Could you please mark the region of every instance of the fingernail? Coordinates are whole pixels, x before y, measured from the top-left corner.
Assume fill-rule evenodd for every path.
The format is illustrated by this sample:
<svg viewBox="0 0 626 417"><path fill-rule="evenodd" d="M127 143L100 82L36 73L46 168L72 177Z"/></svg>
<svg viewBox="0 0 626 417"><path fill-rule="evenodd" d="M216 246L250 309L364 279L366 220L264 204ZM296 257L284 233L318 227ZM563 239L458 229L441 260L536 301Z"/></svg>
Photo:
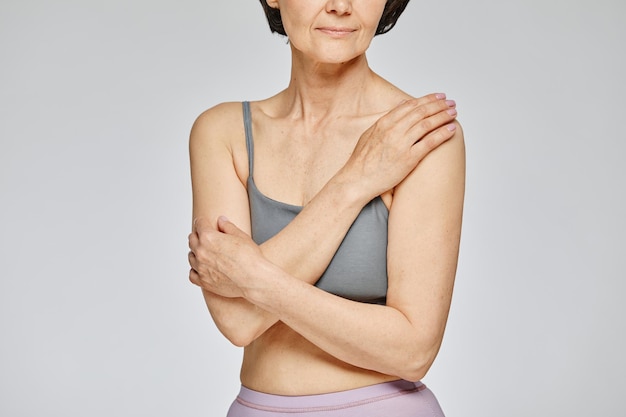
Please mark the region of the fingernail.
<svg viewBox="0 0 626 417"><path fill-rule="evenodd" d="M452 109L447 110L447 113L451 116L455 116L457 113L456 109L452 108Z"/></svg>
<svg viewBox="0 0 626 417"><path fill-rule="evenodd" d="M230 220L225 216L221 215L220 217L219 215L219 220L224 222L228 222Z"/></svg>
<svg viewBox="0 0 626 417"><path fill-rule="evenodd" d="M456 106L456 102L453 100L446 100L446 105L450 106L448 107L452 107Z"/></svg>
<svg viewBox="0 0 626 417"><path fill-rule="evenodd" d="M446 126L449 131L451 131L451 132L456 130L456 125L454 124L450 124Z"/></svg>
<svg viewBox="0 0 626 417"><path fill-rule="evenodd" d="M436 95L435 93L435 98L438 99L442 99L446 98L446 95L443 93L437 93Z"/></svg>

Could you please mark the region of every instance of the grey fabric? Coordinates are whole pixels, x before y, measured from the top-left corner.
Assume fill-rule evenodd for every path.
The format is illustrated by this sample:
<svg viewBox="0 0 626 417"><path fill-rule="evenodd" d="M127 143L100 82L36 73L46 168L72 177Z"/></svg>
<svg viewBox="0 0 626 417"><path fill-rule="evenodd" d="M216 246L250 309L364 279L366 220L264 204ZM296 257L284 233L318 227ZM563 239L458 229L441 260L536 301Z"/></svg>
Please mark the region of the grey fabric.
<svg viewBox="0 0 626 417"><path fill-rule="evenodd" d="M381 198L377 197L364 207L350 228L326 270L315 285L319 288L342 297L358 301L370 303L385 304L387 289L387 232L388 210ZM247 189L250 206L252 233L252 238L256 243L261 244L272 237L286 226L303 208L280 202L263 195L257 188L253 178L254 152L250 108L248 102L243 102L243 111L250 172L247 181Z"/></svg>

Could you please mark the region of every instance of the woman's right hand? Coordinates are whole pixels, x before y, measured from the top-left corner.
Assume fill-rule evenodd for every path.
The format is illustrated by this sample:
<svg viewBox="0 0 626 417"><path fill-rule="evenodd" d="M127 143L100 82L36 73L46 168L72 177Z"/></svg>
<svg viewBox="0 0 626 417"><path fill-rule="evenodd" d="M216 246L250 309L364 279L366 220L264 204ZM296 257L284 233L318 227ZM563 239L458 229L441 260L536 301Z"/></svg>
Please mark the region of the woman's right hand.
<svg viewBox="0 0 626 417"><path fill-rule="evenodd" d="M358 182L361 189L367 192L369 198L373 198L391 189L400 183L428 153L452 137L456 129L455 119L457 114L454 101L446 99L445 94L432 94L422 97L404 101L384 115L362 134L351 156L341 171Z"/></svg>

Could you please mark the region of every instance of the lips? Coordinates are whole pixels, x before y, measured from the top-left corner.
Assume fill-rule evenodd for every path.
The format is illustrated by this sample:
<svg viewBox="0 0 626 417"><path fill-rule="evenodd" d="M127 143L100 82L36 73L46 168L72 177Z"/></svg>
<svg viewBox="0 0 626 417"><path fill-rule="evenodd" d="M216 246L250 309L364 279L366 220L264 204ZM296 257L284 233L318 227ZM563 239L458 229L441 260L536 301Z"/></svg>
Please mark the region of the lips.
<svg viewBox="0 0 626 417"><path fill-rule="evenodd" d="M331 26L327 27L320 27L316 29L331 36L345 36L350 34L356 31L355 29L346 27L340 27Z"/></svg>

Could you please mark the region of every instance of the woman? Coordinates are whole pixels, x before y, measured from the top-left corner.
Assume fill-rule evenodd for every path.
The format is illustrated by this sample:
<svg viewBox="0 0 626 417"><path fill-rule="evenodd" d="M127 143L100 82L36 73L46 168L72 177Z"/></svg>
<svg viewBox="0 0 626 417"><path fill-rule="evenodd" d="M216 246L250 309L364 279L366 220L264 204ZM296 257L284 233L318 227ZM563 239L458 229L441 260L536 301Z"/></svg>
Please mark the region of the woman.
<svg viewBox="0 0 626 417"><path fill-rule="evenodd" d="M245 347L241 373L242 389L229 412L230 417L251 416L268 417L296 413L301 416L443 416L435 397L419 380L426 374L440 347L448 314L458 256L464 188L464 144L453 101L438 93L414 99L370 70L365 54L373 37L392 28L409 0L261 0L272 30L288 36L292 54L292 75L288 88L265 100L249 103L223 103L201 114L192 128L190 143L193 193L194 229L190 237L190 281L201 287L209 310L220 331L235 345Z"/></svg>

